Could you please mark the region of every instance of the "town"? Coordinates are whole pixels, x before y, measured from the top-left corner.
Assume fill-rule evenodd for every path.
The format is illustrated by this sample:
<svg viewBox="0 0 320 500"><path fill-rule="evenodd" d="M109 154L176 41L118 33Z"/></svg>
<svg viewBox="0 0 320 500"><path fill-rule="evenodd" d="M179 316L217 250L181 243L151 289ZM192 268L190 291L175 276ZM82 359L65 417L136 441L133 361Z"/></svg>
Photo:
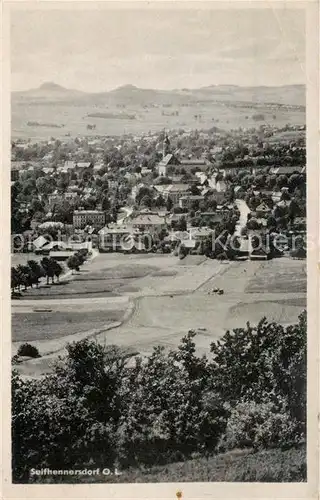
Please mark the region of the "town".
<svg viewBox="0 0 320 500"><path fill-rule="evenodd" d="M242 130L226 133L215 128L209 131L177 132L115 138L84 138L63 142L54 139L40 143L16 142L12 144L11 176L12 180L12 219L13 249L25 252L32 251L66 261L74 252L70 241L91 243L92 247L101 251L162 252L176 251L180 255L204 253L220 259L229 258L225 245L222 251L210 252L206 244L213 234L225 233L228 238L236 236L238 251L232 252L232 257L269 258L273 255L270 246L256 249L247 242L255 236L283 234L286 238L282 251L293 256L302 256L306 229L306 172L305 127L288 127L280 129L262 126L258 129ZM299 248L291 248L294 235L299 235ZM61 241L55 242L54 237L59 230Z"/></svg>

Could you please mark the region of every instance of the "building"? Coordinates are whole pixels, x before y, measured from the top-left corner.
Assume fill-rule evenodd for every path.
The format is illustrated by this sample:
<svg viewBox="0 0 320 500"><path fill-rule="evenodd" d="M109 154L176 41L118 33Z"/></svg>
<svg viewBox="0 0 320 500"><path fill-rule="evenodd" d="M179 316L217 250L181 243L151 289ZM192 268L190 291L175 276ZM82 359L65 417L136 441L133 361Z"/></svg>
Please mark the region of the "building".
<svg viewBox="0 0 320 500"><path fill-rule="evenodd" d="M48 204L50 211L57 204L64 203L62 202L67 201L69 202L73 200L78 196L76 192L71 192L69 191L63 194L59 194L56 190L55 192L48 196Z"/></svg>
<svg viewBox="0 0 320 500"><path fill-rule="evenodd" d="M166 201L170 196L170 198L174 204L178 204L181 197L186 196L189 194L190 186L190 184L176 183L178 184L160 185L155 185L153 186L157 193L162 195Z"/></svg>
<svg viewBox="0 0 320 500"><path fill-rule="evenodd" d="M168 136L166 135L163 142L162 159L158 165L158 176L167 176L169 166L177 166L181 169L183 169L187 172L194 171L205 170L212 164L205 158L200 159L196 158L192 159L192 158L185 159L178 156L177 152L173 153L171 152L170 143Z"/></svg>
<svg viewBox="0 0 320 500"><path fill-rule="evenodd" d="M143 213L133 217L130 221L131 226L132 224L133 229L137 229L141 231L148 231L152 233L159 231L166 228L167 224L166 217L158 214L150 213Z"/></svg>
<svg viewBox="0 0 320 500"><path fill-rule="evenodd" d="M268 241L265 236L264 230L250 230L248 237L248 244L249 260L269 260L272 256L270 247Z"/></svg>
<svg viewBox="0 0 320 500"><path fill-rule="evenodd" d="M171 154L166 154L159 163L158 166L158 175L161 176L167 176L168 170L168 166L173 165L177 165L178 163L177 159L175 158L173 154L169 153Z"/></svg>
<svg viewBox="0 0 320 500"><path fill-rule="evenodd" d="M76 210L73 214L73 225L74 229L84 229L86 226L91 225L95 227L103 227L105 224L106 216L104 211L100 210Z"/></svg>
<svg viewBox="0 0 320 500"><path fill-rule="evenodd" d="M99 252L108 252L112 251L117 252L144 252L150 250L152 247L153 241L150 232L146 232L142 233L139 229L135 228L131 225L125 226L123 225L111 224L99 230Z"/></svg>
<svg viewBox="0 0 320 500"><path fill-rule="evenodd" d="M271 214L272 210L266 203L263 202L259 204L255 211L257 217L261 217L262 218L266 217Z"/></svg>
<svg viewBox="0 0 320 500"><path fill-rule="evenodd" d="M179 204L180 208L190 210L195 202L197 202L199 203L204 200L204 196L200 195L189 195L185 196L182 196L179 200Z"/></svg>
<svg viewBox="0 0 320 500"><path fill-rule="evenodd" d="M99 231L99 244L98 244L100 252L119 251L129 250L132 245L133 239L135 234L139 231L135 231L132 226L120 225L114 224L110 224Z"/></svg>

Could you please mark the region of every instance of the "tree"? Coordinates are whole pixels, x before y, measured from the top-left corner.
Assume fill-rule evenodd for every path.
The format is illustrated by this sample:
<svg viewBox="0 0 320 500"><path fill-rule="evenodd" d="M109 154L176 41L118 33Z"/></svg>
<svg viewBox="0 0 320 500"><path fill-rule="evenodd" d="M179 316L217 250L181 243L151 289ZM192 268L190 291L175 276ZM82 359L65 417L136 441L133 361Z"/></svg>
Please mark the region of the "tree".
<svg viewBox="0 0 320 500"><path fill-rule="evenodd" d="M288 185L288 177L285 175L282 174L277 177L276 185L278 189L280 189Z"/></svg>
<svg viewBox="0 0 320 500"><path fill-rule="evenodd" d="M39 194L47 196L45 195L47 195L53 191L55 183L50 180L49 178L45 177L38 177L36 181L36 187L39 193Z"/></svg>
<svg viewBox="0 0 320 500"><path fill-rule="evenodd" d="M54 259L53 265L53 269L54 275L57 279L58 283L59 281L59 279L63 271L63 269L61 265L56 261Z"/></svg>
<svg viewBox="0 0 320 500"><path fill-rule="evenodd" d="M80 266L84 263L85 259L84 255L80 253L77 253L72 256L69 257L67 261L67 265L72 271L72 275L75 269L78 273L80 269Z"/></svg>
<svg viewBox="0 0 320 500"><path fill-rule="evenodd" d="M191 195L195 196L200 195L200 192L197 186L193 184L190 189L190 191Z"/></svg>
<svg viewBox="0 0 320 500"><path fill-rule="evenodd" d="M104 196L102 199L102 210L107 211L110 209L111 205L110 201L108 197Z"/></svg>
<svg viewBox="0 0 320 500"><path fill-rule="evenodd" d="M305 431L306 418L306 316L304 312L300 315L298 323L287 327L274 323L268 323L264 317L256 327L247 324L247 328L242 328L226 333L222 339L211 344L211 349L214 357L213 366L213 382L215 387L220 393L222 398L230 403L241 400L252 400L258 403L277 400L280 405L284 404L290 414L292 421L295 425L295 435ZM301 373L297 372L301 366Z"/></svg>
<svg viewBox="0 0 320 500"><path fill-rule="evenodd" d="M31 271L29 267L25 265L19 265L18 264L17 269L19 284L24 286L24 290L27 290L28 286L31 286L32 281L31 278Z"/></svg>
<svg viewBox="0 0 320 500"><path fill-rule="evenodd" d="M184 216L180 218L176 225L176 227L177 231L186 231L187 229L187 221L185 217Z"/></svg>
<svg viewBox="0 0 320 500"><path fill-rule="evenodd" d="M11 267L11 289L13 293L16 287L17 289L17 286L20 290L21 282L20 275L16 268L15 267Z"/></svg>
<svg viewBox="0 0 320 500"><path fill-rule="evenodd" d="M55 269L55 260L51 258L44 257L41 261L41 265L44 271L44 273L47 279L47 284L49 284L49 280L51 277L52 283L54 283Z"/></svg>
<svg viewBox="0 0 320 500"><path fill-rule="evenodd" d="M165 200L164 198L160 193L155 200L155 205L157 208L161 208L161 207L165 206Z"/></svg>
<svg viewBox="0 0 320 500"><path fill-rule="evenodd" d="M152 199L153 199L153 190L146 186L144 186L139 189L139 190L136 197L136 203L140 204L142 198L146 196Z"/></svg>
<svg viewBox="0 0 320 500"><path fill-rule="evenodd" d="M33 274L35 279L35 283L37 287L39 286L39 282L40 278L44 275L43 270L40 265L36 261L32 260L28 260L28 265L31 270Z"/></svg>
<svg viewBox="0 0 320 500"><path fill-rule="evenodd" d="M269 217L268 215L267 222L267 228L270 229L275 229L277 225L277 224L276 220L274 216L270 215Z"/></svg>
<svg viewBox="0 0 320 500"><path fill-rule="evenodd" d="M34 346L28 343L24 343L19 346L17 353L18 356L23 356L35 358L39 358L40 356L38 349Z"/></svg>
<svg viewBox="0 0 320 500"><path fill-rule="evenodd" d="M174 204L172 199L169 195L166 203L166 207L167 211L171 211L172 209Z"/></svg>
<svg viewBox="0 0 320 500"><path fill-rule="evenodd" d="M144 196L140 201L140 205L148 208L151 209L152 205L152 198L148 195Z"/></svg>

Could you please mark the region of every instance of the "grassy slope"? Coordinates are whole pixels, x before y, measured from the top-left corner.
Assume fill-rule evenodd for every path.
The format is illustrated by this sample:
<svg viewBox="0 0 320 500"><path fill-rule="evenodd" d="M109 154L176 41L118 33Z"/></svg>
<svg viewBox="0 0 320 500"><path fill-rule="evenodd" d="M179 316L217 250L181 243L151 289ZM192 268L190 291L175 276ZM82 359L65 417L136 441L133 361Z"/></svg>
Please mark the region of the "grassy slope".
<svg viewBox="0 0 320 500"><path fill-rule="evenodd" d="M302 482L306 481L306 451L304 447L300 449L291 449L284 451L278 449L256 452L236 450L207 458L199 458L182 462L148 468L139 468L122 471L122 475L118 476L83 476L76 479L66 476L62 477L56 476L56 482L98 483L107 482L127 483L170 482ZM96 468L97 464L89 467L92 469ZM51 477L45 482L53 482Z"/></svg>
<svg viewBox="0 0 320 500"><path fill-rule="evenodd" d="M202 458L192 460L184 462L154 467L147 472L142 473L140 470L133 470L124 475L124 479L119 481L134 482L204 482L208 481L213 482L231 482L235 481L250 482L283 482L302 481L306 480L305 450L298 450L292 449L285 451L277 450L263 451L252 454L238 454L234 452L219 455L208 459Z"/></svg>

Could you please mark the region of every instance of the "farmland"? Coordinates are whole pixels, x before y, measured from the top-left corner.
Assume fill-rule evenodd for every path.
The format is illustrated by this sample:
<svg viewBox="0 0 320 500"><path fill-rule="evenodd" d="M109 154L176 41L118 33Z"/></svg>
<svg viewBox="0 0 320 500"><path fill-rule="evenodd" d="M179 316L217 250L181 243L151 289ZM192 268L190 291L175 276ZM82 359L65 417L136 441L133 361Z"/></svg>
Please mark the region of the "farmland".
<svg viewBox="0 0 320 500"><path fill-rule="evenodd" d="M73 340L73 334L94 335L99 342L118 345L125 348L134 348L142 354L149 354L156 345L172 348L177 346L180 340L189 329L198 330L197 347L199 352L206 353L212 340L221 337L226 330L245 326L247 321L256 324L263 314L269 320L285 324L294 322L306 305L306 287L305 262L282 258L266 262L239 262L222 263L197 256L188 256L183 262L171 255L150 255L142 256L114 254L101 254L86 266L86 272L68 278L68 283L26 292L24 300L13 302L13 347L14 353L21 341L31 341L40 348L42 354L52 352L51 340L56 340L55 351L62 350L67 340ZM38 361L29 361L23 371L32 375L39 365ZM207 293L215 286L223 286L224 296L215 296ZM34 312L34 309L51 307L52 312ZM291 287L293 276L297 286ZM108 325L117 322L110 330Z"/></svg>
<svg viewBox="0 0 320 500"><path fill-rule="evenodd" d="M283 127L287 124L303 125L305 121L305 111L298 109L281 109L275 110L267 107L258 110L265 116L263 122L257 122L253 117L255 110L217 103L200 103L191 105L187 107L172 108L179 111L179 115L162 115L162 108L145 108L139 105L130 105L126 108L124 117L119 116L119 110L114 106L107 107L103 104L94 106L68 106L64 103L53 105L42 103L36 106L29 103L12 103L12 138L21 138L44 139L53 136L61 139L68 134L73 137L78 136L95 136L133 134L139 134L149 130L155 132L165 129L208 129L214 126L227 130L234 129L240 127L246 128L255 127L261 123L279 127ZM27 121L54 123L56 128L45 127L27 126ZM97 126L94 130L87 130L88 124ZM105 118L101 119L99 115L104 114ZM194 118L200 114L201 118ZM91 117L87 115L97 115ZM136 118L132 119L133 114Z"/></svg>

